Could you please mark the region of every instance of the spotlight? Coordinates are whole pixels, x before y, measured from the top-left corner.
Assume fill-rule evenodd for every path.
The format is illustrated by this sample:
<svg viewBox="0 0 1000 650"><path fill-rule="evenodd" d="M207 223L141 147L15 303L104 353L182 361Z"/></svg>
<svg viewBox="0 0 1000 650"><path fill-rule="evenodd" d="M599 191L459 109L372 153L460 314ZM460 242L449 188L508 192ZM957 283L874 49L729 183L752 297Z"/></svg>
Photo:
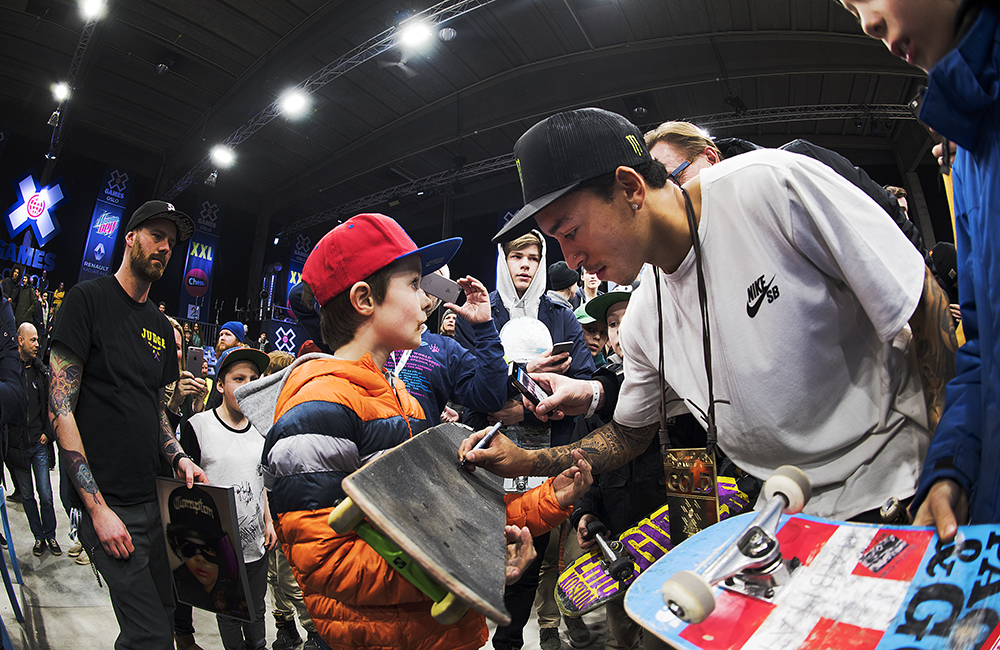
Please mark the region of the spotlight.
<svg viewBox="0 0 1000 650"><path fill-rule="evenodd" d="M227 168L233 164L235 160L235 155L232 149L227 146L219 144L212 148L211 153L211 159L218 167Z"/></svg>
<svg viewBox="0 0 1000 650"><path fill-rule="evenodd" d="M446 27L439 30L438 35L439 39L443 41L451 41L457 36L457 32L454 28Z"/></svg>
<svg viewBox="0 0 1000 650"><path fill-rule="evenodd" d="M412 47L421 45L431 38L432 32L429 25L423 22L414 22L406 25L402 28L401 41L404 45Z"/></svg>
<svg viewBox="0 0 1000 650"><path fill-rule="evenodd" d="M277 246L279 242L279 238L280 237L276 236L273 241L273 245Z"/></svg>
<svg viewBox="0 0 1000 650"><path fill-rule="evenodd" d="M634 115L638 117L643 117L647 115L648 111L644 106L636 106L633 110Z"/></svg>
<svg viewBox="0 0 1000 650"><path fill-rule="evenodd" d="M854 121L855 128L857 129L861 129L863 125L862 119L860 117L856 117Z"/></svg>
<svg viewBox="0 0 1000 650"><path fill-rule="evenodd" d="M166 63L159 63L156 68L157 74L164 75L168 73L170 68Z"/></svg>
<svg viewBox="0 0 1000 650"><path fill-rule="evenodd" d="M61 116L59 109L55 109L46 123L50 126L55 127L59 125Z"/></svg>
<svg viewBox="0 0 1000 650"><path fill-rule="evenodd" d="M283 94L279 100L279 110L289 118L295 118L300 117L305 114L309 101L308 95L298 88L293 88Z"/></svg>
<svg viewBox="0 0 1000 650"><path fill-rule="evenodd" d="M80 10L83 17L88 20L96 20L101 18L104 16L106 9L106 5L104 0L81 0L79 3Z"/></svg>
<svg viewBox="0 0 1000 650"><path fill-rule="evenodd" d="M216 187L217 180L218 176L218 170L213 170L208 176L205 180L204 184L208 187L212 188Z"/></svg>
<svg viewBox="0 0 1000 650"><path fill-rule="evenodd" d="M52 85L51 89L53 96L57 101L61 102L69 98L71 93L68 84L65 82L60 82Z"/></svg>

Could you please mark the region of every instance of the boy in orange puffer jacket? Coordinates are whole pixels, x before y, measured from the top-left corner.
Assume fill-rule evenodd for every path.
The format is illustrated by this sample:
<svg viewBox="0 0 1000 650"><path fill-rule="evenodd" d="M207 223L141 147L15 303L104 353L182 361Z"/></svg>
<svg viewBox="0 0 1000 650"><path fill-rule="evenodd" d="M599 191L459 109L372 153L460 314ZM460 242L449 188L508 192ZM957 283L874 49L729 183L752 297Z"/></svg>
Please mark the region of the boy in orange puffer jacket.
<svg viewBox="0 0 1000 650"><path fill-rule="evenodd" d="M487 631L484 618L472 610L455 625L442 626L430 617L430 600L398 573L354 533L338 536L325 522L335 502L344 497L340 481L379 453L396 446L427 427L421 407L383 367L392 351L417 347L425 318L421 306L420 278L450 260L462 240L448 240L418 249L398 224L384 215L358 215L329 232L315 248L304 265L305 296L319 311L323 338L335 355L306 355L284 372L261 381L240 394L240 405L252 419L253 401L273 403L273 422L264 447L265 480L271 485L277 532L287 558L303 590L305 603L321 637L333 648L474 649L487 644ZM589 464L580 456L578 465L533 491L514 499L508 508L508 522L528 527L534 536L558 524L571 513L571 504L591 483ZM521 541L530 549L529 533L521 530Z"/></svg>

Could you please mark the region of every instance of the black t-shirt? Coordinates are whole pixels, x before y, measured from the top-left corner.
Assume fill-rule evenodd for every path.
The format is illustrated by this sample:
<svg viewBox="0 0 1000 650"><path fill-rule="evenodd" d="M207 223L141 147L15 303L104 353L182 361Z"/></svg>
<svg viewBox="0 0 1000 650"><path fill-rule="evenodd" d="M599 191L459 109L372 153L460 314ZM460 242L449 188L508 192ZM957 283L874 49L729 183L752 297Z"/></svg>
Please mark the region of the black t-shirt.
<svg viewBox="0 0 1000 650"><path fill-rule="evenodd" d="M177 379L179 374L174 336L170 323L151 300L139 304L127 294L113 275L77 284L67 293L58 313L52 337L54 342L62 343L83 361L83 371L75 416L89 464L98 487L110 505L132 505L156 500L155 481L160 464L158 395L160 388ZM73 503L79 503L78 494L72 490Z"/></svg>

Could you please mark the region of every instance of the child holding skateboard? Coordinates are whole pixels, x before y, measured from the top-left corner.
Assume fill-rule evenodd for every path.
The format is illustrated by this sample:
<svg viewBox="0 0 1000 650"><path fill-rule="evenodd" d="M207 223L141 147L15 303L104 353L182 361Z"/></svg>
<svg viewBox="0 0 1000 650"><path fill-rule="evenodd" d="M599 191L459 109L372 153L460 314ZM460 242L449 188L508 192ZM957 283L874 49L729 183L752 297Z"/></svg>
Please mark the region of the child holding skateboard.
<svg viewBox="0 0 1000 650"><path fill-rule="evenodd" d="M1000 421L994 416L1000 399L1000 294L994 285L1000 278L1000 182L996 181L1000 162L1000 102L995 75L1000 63L1000 3L994 0L921 0L915 3L898 0L840 0L859 20L866 34L884 42L892 54L930 74L918 117L958 147L952 169L959 292L962 320L967 342L956 354L955 377L947 386L945 409L931 443L911 510L916 512L916 525L935 525L942 540L954 537L959 523L994 523L1000 520Z"/></svg>
<svg viewBox="0 0 1000 650"><path fill-rule="evenodd" d="M264 438L241 411L234 394L236 389L258 378L268 366L269 357L258 350L246 347L234 347L225 351L216 363L216 388L222 395L222 405L210 411L196 414L182 425L181 436L182 444L197 464L202 467L211 483L235 487L239 531L249 587L248 597L252 602L256 618L248 624L221 614L216 616L225 650L260 650L266 648L265 627L265 598L267 590L267 551L274 548L277 541L270 514L260 466Z"/></svg>
<svg viewBox="0 0 1000 650"><path fill-rule="evenodd" d="M345 496L340 481L374 456L407 440L426 427L423 410L402 384L383 372L392 351L418 347L425 317L421 307L420 278L450 260L461 243L457 238L418 248L397 223L384 215L363 214L346 221L323 237L304 264L303 279L307 287L304 298L318 310L323 340L335 354L301 357L291 368L240 394L245 410L273 408L274 422L264 446L265 469L272 492L278 535L291 567L303 589L306 605L321 636L332 647L388 647L418 650L480 648L488 641L484 617L472 611L447 628L432 620L429 599L399 574L355 534L336 535L326 521L335 503ZM590 483L589 464L580 456L572 469L508 505L508 521L528 526L535 535L556 525L569 516L571 504ZM528 531L517 530L521 545L529 548Z"/></svg>

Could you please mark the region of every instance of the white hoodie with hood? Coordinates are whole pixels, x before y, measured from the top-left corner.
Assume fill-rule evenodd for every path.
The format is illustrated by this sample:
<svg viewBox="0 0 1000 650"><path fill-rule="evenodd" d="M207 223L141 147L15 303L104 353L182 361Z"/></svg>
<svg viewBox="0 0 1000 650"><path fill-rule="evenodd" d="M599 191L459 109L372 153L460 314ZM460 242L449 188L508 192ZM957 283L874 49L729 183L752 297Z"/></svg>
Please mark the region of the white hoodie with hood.
<svg viewBox="0 0 1000 650"><path fill-rule="evenodd" d="M540 241L540 258L537 270L528 288L522 296L518 298L503 249L503 244L498 244L497 277L497 291L504 306L507 310L511 319L525 316L538 319L539 302L545 291L547 278L546 255L546 245L544 236L538 230L531 230L532 234L536 235Z"/></svg>

